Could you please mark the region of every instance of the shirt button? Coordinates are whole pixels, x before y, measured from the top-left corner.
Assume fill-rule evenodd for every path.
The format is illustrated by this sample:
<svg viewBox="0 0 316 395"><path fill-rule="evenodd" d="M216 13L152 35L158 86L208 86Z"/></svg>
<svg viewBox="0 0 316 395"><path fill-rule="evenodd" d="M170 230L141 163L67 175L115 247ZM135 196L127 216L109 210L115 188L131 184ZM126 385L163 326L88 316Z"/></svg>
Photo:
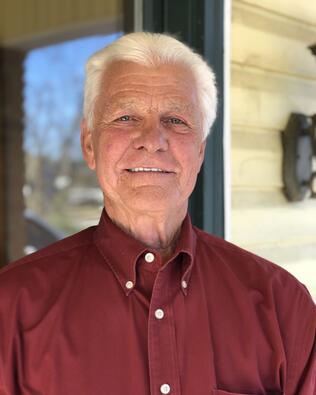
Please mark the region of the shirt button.
<svg viewBox="0 0 316 395"><path fill-rule="evenodd" d="M146 253L145 257L145 261L149 263L152 263L153 262L155 258L154 254L149 252L150 253Z"/></svg>
<svg viewBox="0 0 316 395"><path fill-rule="evenodd" d="M160 391L163 394L169 394L171 390L170 386L167 384L163 384L162 386L161 384Z"/></svg>
<svg viewBox="0 0 316 395"><path fill-rule="evenodd" d="M182 284L182 288L186 289L187 287L187 283L184 279L181 284Z"/></svg>
<svg viewBox="0 0 316 395"><path fill-rule="evenodd" d="M164 311L161 309L157 309L155 312L155 317L158 319L162 319L164 316Z"/></svg>
<svg viewBox="0 0 316 395"><path fill-rule="evenodd" d="M132 289L134 285L132 281L127 281L125 285L126 288L128 289Z"/></svg>

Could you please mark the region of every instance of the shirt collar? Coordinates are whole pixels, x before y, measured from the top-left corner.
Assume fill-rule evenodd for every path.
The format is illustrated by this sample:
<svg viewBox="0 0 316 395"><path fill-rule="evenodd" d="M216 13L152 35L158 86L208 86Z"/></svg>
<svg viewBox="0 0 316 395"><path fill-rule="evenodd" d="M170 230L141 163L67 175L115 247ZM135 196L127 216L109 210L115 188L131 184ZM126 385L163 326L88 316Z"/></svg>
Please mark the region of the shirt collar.
<svg viewBox="0 0 316 395"><path fill-rule="evenodd" d="M94 242L105 261L113 272L125 293L128 296L132 291L136 283L136 265L139 258L149 252L157 253L157 251L149 248L125 232L110 220L105 210L103 210L99 223L94 234ZM193 229L189 215L187 214L182 224L181 231L174 253L170 259L161 269L162 270L172 261L181 254L184 254L183 261L181 279L181 288L184 294L186 295L195 256L196 239L196 235Z"/></svg>

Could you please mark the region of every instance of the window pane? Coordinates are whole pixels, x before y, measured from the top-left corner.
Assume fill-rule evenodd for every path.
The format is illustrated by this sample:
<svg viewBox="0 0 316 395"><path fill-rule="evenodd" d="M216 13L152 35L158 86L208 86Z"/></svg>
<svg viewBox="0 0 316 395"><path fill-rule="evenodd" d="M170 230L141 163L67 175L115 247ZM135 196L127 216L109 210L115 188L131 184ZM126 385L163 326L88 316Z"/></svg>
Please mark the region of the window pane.
<svg viewBox="0 0 316 395"><path fill-rule="evenodd" d="M82 115L84 72L85 62L92 53L110 43L123 33L119 32L108 36L96 36L67 42L34 50L28 54L25 64L25 83L24 100L25 122L24 141L25 163L26 171L25 178L26 182L23 191L25 200L28 238L26 252L32 251L48 244L58 238L73 233L97 222L103 205L103 199L102 194L98 187L94 173L88 169L82 158L80 144L80 122Z"/></svg>

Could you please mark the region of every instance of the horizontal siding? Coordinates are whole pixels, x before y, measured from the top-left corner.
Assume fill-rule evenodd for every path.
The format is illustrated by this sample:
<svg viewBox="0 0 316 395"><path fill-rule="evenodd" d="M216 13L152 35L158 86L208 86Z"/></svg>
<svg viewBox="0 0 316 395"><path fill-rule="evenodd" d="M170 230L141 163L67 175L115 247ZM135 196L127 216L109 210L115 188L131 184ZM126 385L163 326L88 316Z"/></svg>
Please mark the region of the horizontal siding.
<svg viewBox="0 0 316 395"><path fill-rule="evenodd" d="M282 188L281 169L281 163L282 159L280 150L281 140L279 134L263 133L239 132L235 130L232 136L232 154L231 158L232 168L232 183L234 187L261 188Z"/></svg>
<svg viewBox="0 0 316 395"><path fill-rule="evenodd" d="M286 17L291 20L296 21L301 24L316 26L316 3L313 1L308 1L304 2L301 0L259 0L235 0L234 3L237 4L237 3L246 5L250 5L255 6L258 11L265 10L271 15L275 14L284 17Z"/></svg>
<svg viewBox="0 0 316 395"><path fill-rule="evenodd" d="M306 44L300 41L272 33L269 31L258 30L253 27L246 26L234 23L232 27L232 61L242 65L253 66L271 72L280 73L284 75L295 76L304 80L315 80L315 59L312 55ZM313 43L316 39L316 28L314 34L314 38L310 34L309 45Z"/></svg>
<svg viewBox="0 0 316 395"><path fill-rule="evenodd" d="M252 193L251 188L237 189L234 192L234 224L233 229L234 241L244 246L246 245L251 248L257 247L262 249L266 249L272 246L293 246L297 247L301 246L312 245L316 248L316 234L315 230L316 204L312 201L308 201L304 203L297 203L290 207L277 196L274 204L270 204L266 206L257 204L247 205L248 195ZM273 198L273 194L278 194L279 190L275 189L266 190L262 189L257 191L258 195L261 195L261 200L264 200L263 195L267 194L270 199ZM247 239L240 231L240 226L247 234ZM236 206L243 198L244 200L239 207ZM304 247L299 254L305 254ZM254 195L249 197L254 198L259 199ZM303 208L305 215L302 215ZM282 259L283 263L287 260Z"/></svg>
<svg viewBox="0 0 316 395"><path fill-rule="evenodd" d="M277 130L282 131L285 127L288 119L291 112L301 112L305 114L311 115L316 112L315 106L315 102L312 98L304 94L303 88L301 93L298 91L296 95L280 91L272 92L260 90L254 90L245 86L244 88L233 85L231 92L232 96L232 116L233 128L235 125L242 126L249 126L262 129Z"/></svg>
<svg viewBox="0 0 316 395"><path fill-rule="evenodd" d="M231 69L231 105L232 125L231 148L231 200L232 204L231 221L231 239L235 243L283 266L307 284L316 300L316 198L297 203L289 203L283 195L281 131L285 128L290 112L299 112L310 115L316 113L316 59L306 47L316 42L316 3L292 1L253 0L249 1L235 0L233 6Z"/></svg>
<svg viewBox="0 0 316 395"><path fill-rule="evenodd" d="M56 32L67 29L76 25L80 26L97 21L115 20L121 17L123 8L123 0L91 0L87 2L86 0L69 0L65 1L61 0L27 0L1 0L0 25L0 42L7 44L33 36Z"/></svg>

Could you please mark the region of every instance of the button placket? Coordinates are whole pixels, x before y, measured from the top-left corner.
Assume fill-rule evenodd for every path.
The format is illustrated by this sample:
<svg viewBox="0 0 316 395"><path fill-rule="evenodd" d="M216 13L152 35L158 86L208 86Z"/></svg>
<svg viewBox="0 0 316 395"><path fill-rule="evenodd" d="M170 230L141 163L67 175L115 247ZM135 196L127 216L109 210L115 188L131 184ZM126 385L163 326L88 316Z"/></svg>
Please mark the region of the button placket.
<svg viewBox="0 0 316 395"><path fill-rule="evenodd" d="M158 391L163 394L169 394L180 395L180 379L179 368L177 362L177 352L176 348L174 320L171 306L172 302L170 298L173 293L170 288L171 287L179 289L179 282L172 282L171 273L171 265L158 272L152 294L150 305L148 329L148 347L151 390L154 394Z"/></svg>

